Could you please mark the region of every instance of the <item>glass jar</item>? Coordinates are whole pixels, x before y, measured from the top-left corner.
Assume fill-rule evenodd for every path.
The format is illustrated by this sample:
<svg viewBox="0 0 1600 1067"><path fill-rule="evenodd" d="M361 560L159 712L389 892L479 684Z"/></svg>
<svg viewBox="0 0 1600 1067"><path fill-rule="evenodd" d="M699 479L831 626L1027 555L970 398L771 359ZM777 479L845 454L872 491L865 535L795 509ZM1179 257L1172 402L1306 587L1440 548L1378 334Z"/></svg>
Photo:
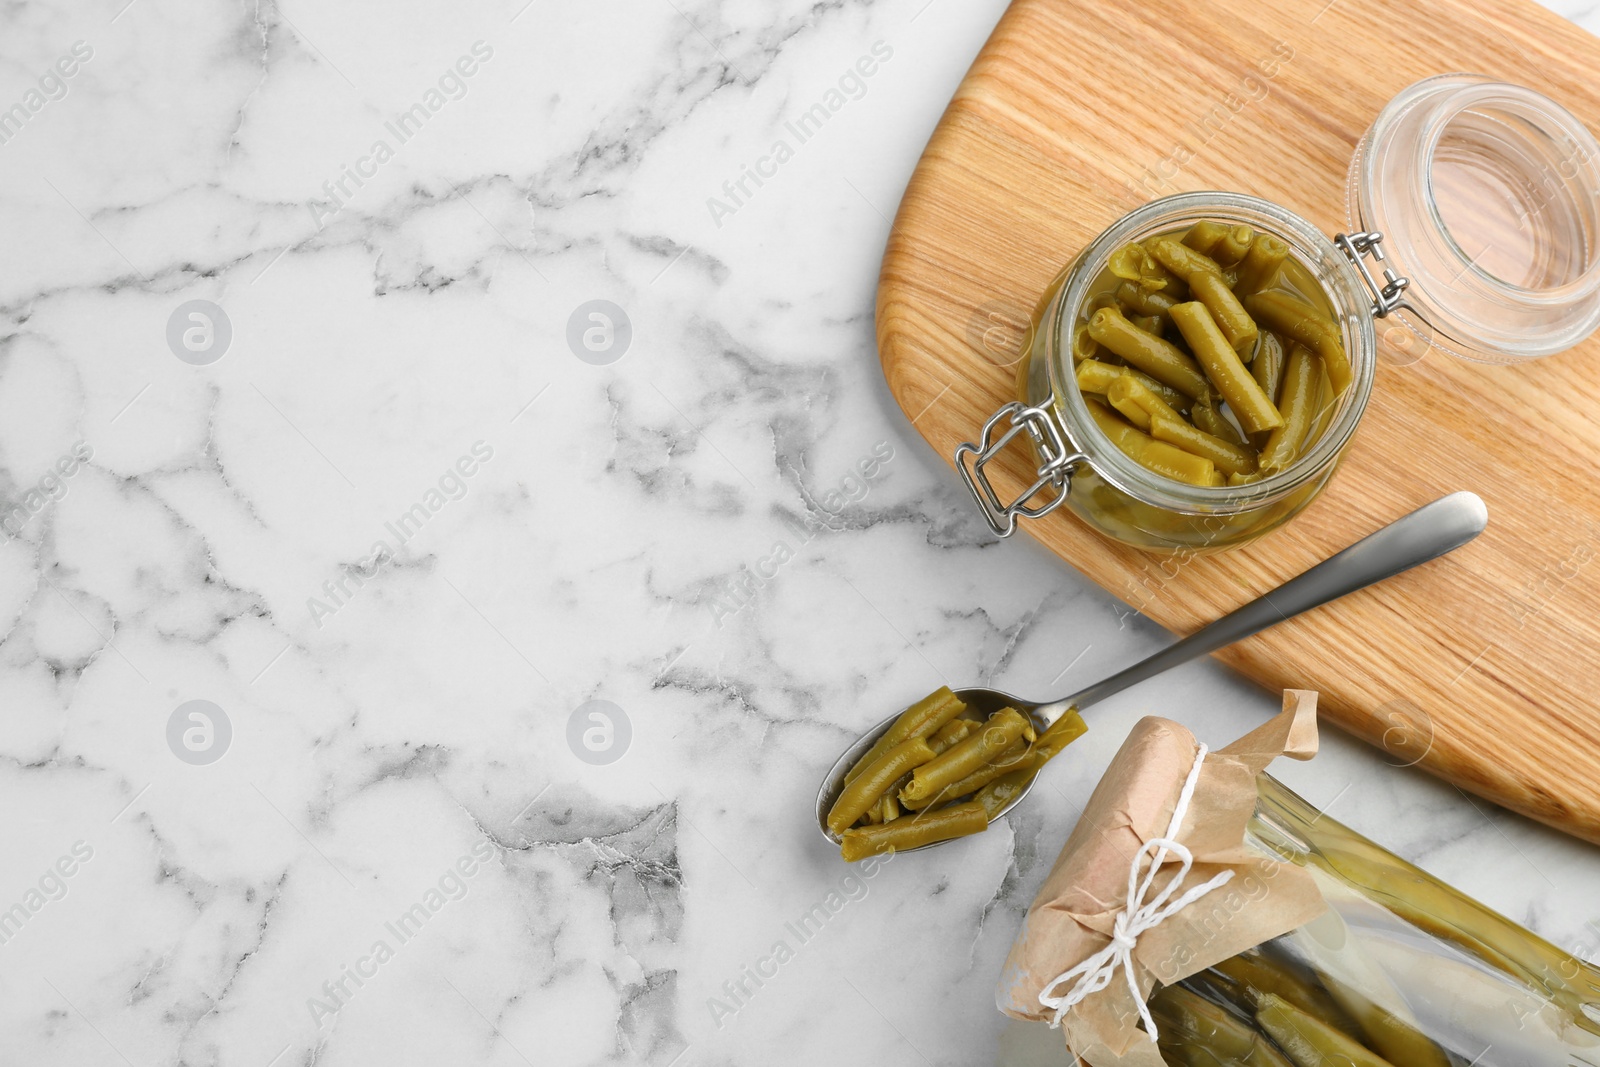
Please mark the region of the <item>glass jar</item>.
<svg viewBox="0 0 1600 1067"><path fill-rule="evenodd" d="M1175 1011L1180 1018L1160 1035L1168 1051L1183 1062L1212 1062L1196 1056L1221 1034L1274 1047L1284 1039L1272 1026L1289 1020L1288 1040L1318 1045L1327 1062L1362 1062L1321 1034L1330 1028L1382 1055L1384 1063L1425 1067L1569 1067L1600 1064L1600 972L1319 812L1268 774L1257 777L1258 803L1245 840L1248 848L1309 870L1329 908L1317 920L1175 984L1183 992L1158 994L1150 1001L1158 1019ZM1183 1017L1216 1018L1221 1026L1186 1030ZM1262 1012L1277 998L1276 1018Z"/></svg>
<svg viewBox="0 0 1600 1067"><path fill-rule="evenodd" d="M1382 339L1404 358L1417 359L1434 347L1475 360L1520 361L1568 349L1600 326L1600 146L1574 115L1534 91L1470 75L1443 75L1414 84L1389 103L1360 142L1349 172L1351 234L1330 238L1294 212L1259 198L1224 192L1185 193L1153 201L1120 218L1071 261L1042 297L1020 374L1019 399L993 414L977 440L957 447L955 462L993 532L1008 537L1020 518L1038 518L1064 503L1094 529L1117 541L1152 550L1196 552L1239 546L1289 521L1328 483L1356 430L1374 385L1379 339L1375 319L1387 319ZM1114 252L1126 244L1208 219L1239 224L1279 237L1322 287L1342 332L1353 378L1317 437L1287 469L1252 483L1215 487L1185 485L1155 473L1124 454L1094 422L1074 380L1070 341L1092 285ZM1034 483L1009 504L995 490L984 469L1010 442L1026 436L1036 458Z"/></svg>

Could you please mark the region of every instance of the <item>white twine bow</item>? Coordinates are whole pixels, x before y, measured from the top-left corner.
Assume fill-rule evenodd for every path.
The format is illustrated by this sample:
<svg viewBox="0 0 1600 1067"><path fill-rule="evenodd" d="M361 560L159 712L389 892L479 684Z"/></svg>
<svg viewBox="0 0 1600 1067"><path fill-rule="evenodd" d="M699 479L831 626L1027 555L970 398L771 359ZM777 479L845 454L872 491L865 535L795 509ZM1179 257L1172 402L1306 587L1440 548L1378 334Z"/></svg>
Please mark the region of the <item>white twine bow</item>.
<svg viewBox="0 0 1600 1067"><path fill-rule="evenodd" d="M1088 997L1108 986L1120 966L1151 1041L1157 1039L1157 1028L1139 990L1132 956L1138 937L1233 878L1233 870L1226 871L1191 889L1174 901L1168 902L1192 869L1193 857L1189 849L1176 839L1188 806L1192 798L1207 749L1202 743L1176 804L1165 836L1148 840L1134 857L1129 872L1127 906L1115 919L1111 942L1106 948L1056 977L1038 993L1039 1004L1055 1011L1049 1026L1058 1027L1065 1013ZM1149 902L1144 900L1156 875L1169 852L1177 857L1181 864L1165 887ZM1077 982L1064 996L1050 995L1057 986L1076 978ZM1141 882L1141 868L1147 856L1152 860Z"/></svg>

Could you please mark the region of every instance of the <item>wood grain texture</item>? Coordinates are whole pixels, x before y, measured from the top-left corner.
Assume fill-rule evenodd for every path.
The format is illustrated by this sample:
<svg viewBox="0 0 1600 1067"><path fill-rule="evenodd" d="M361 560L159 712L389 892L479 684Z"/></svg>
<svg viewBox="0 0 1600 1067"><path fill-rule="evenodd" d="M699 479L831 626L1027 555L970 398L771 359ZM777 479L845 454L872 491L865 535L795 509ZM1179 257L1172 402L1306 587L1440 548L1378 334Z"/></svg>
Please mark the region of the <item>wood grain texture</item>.
<svg viewBox="0 0 1600 1067"><path fill-rule="evenodd" d="M1600 129L1600 41L1526 0L1334 0L1202 0L1015 0L953 99L907 189L884 259L876 315L882 366L895 397L920 431L947 460L1014 391L1015 372L972 344L981 308L1026 315L1066 260L1118 217L1156 195L1211 188L1247 192L1285 205L1332 234L1345 226L1345 172L1356 142L1383 105L1405 85L1430 74L1464 69L1531 86L1562 102L1594 129ZM1449 491L1472 488L1489 503L1489 532L1453 555L1228 649L1219 658L1270 688L1318 688L1327 719L1475 793L1594 842L1600 836L1600 548L1600 340L1577 349L1524 367L1479 367L1434 351L1413 363L1386 352L1368 411L1342 469L1324 494L1289 526L1245 548L1181 563L1106 542L1063 509L1024 528L1086 575L1171 630L1190 632L1397 517ZM1026 455L1014 448L996 479L1003 493L1027 485ZM1259 73L1276 49L1293 51L1269 79Z"/></svg>

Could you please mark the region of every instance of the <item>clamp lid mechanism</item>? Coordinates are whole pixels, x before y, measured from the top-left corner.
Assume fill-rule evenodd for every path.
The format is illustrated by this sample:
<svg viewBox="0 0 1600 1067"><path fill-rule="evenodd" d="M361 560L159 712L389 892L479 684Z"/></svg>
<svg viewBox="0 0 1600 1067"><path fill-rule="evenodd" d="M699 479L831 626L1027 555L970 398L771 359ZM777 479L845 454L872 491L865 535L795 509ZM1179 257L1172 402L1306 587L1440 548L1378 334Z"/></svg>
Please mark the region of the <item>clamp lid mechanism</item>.
<svg viewBox="0 0 1600 1067"><path fill-rule="evenodd" d="M1049 513L1065 499L1070 489L1070 473L1088 457L1071 449L1053 415L1045 406L1026 407L1019 402L1013 402L1000 409L984 423L979 443L963 442L955 451L956 465L992 531L1002 538L1015 531L1018 517L1037 518ZM986 464L1003 450L1018 434L1025 432L1031 437L1042 460L1035 482L1009 505L999 498L984 469ZM1028 505L1047 486L1058 490L1051 499L1037 506ZM1001 419L1009 419L1009 425L995 438Z"/></svg>

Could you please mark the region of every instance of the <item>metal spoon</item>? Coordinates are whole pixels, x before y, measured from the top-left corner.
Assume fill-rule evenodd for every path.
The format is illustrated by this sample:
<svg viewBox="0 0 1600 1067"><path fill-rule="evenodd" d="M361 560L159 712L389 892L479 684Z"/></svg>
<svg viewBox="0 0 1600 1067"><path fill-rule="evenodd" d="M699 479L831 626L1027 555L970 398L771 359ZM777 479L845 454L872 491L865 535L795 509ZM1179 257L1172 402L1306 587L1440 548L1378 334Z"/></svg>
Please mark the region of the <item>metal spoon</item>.
<svg viewBox="0 0 1600 1067"><path fill-rule="evenodd" d="M1148 658L1070 696L1046 703L1025 701L1001 691L977 686L955 692L975 712L985 716L1008 705L1030 715L1041 732L1071 708L1084 708L1166 670L1239 641L1266 628L1446 554L1472 540L1485 529L1488 517L1485 503L1472 492L1458 492L1432 502L1368 536L1273 590ZM826 775L817 797L816 814L822 834L837 845L840 839L828 829L826 817L843 786L844 775L900 715L896 711L846 749ZM1004 814L1027 796L1032 784L996 814Z"/></svg>

